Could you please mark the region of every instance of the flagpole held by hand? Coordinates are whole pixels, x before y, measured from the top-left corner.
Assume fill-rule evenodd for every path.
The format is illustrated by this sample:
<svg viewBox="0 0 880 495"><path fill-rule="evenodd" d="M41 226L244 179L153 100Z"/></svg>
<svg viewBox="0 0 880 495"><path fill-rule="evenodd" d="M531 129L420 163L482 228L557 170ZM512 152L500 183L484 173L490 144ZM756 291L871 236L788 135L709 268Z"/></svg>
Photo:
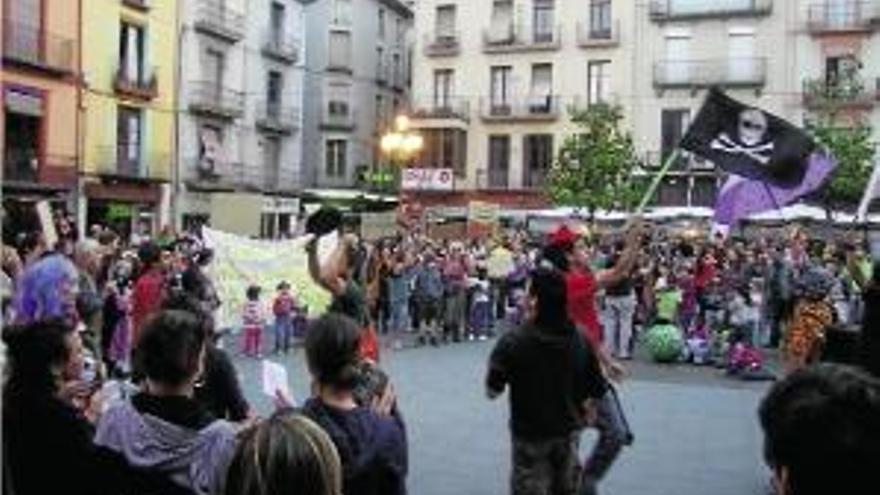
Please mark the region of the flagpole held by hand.
<svg viewBox="0 0 880 495"><path fill-rule="evenodd" d="M676 147L666 159L661 168L654 177L648 189L639 204L636 210L636 215L641 215L654 196L662 180L666 175L681 155L681 149Z"/></svg>

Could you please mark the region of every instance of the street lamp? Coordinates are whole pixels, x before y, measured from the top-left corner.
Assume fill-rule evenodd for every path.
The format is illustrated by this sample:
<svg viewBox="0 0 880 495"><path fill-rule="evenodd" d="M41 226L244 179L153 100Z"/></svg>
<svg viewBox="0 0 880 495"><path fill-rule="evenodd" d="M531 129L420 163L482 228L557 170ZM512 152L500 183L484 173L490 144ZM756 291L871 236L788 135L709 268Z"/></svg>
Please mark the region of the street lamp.
<svg viewBox="0 0 880 495"><path fill-rule="evenodd" d="M395 130L386 134L381 138L380 145L383 152L388 156L392 163L398 158L405 163L423 148L424 142L421 135L409 131L409 121L408 117L404 115L400 115L395 120Z"/></svg>

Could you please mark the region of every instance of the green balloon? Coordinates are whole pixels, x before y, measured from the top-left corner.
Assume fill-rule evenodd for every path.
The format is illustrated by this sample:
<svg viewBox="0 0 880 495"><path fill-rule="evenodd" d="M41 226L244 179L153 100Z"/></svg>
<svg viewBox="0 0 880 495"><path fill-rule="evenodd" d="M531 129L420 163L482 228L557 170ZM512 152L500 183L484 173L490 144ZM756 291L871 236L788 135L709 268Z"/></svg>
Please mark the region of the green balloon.
<svg viewBox="0 0 880 495"><path fill-rule="evenodd" d="M650 356L654 361L666 363L676 361L682 354L685 342L682 333L676 326L669 324L655 325L648 330L645 336L645 344Z"/></svg>

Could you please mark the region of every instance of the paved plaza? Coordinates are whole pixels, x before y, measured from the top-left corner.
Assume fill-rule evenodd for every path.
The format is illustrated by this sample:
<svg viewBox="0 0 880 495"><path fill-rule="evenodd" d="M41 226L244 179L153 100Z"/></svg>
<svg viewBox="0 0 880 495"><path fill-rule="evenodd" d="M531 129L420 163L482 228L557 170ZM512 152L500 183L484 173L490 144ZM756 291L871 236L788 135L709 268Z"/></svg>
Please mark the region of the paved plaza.
<svg viewBox="0 0 880 495"><path fill-rule="evenodd" d="M757 405L769 384L731 381L712 368L662 367L642 362L630 363L631 377L620 390L637 441L626 450L602 487L603 495L765 495L769 475L761 460L761 437L756 418ZM495 403L484 398L483 379L487 358L494 342L477 342L383 353L383 364L392 375L407 422L410 454L409 492L415 495L468 495L508 493L509 454L508 411L506 395ZM236 358L249 398L262 414L271 410L271 402L261 395L259 361ZM301 348L283 360L289 371L297 400L307 396L308 377ZM591 445L595 435L584 434L585 445Z"/></svg>

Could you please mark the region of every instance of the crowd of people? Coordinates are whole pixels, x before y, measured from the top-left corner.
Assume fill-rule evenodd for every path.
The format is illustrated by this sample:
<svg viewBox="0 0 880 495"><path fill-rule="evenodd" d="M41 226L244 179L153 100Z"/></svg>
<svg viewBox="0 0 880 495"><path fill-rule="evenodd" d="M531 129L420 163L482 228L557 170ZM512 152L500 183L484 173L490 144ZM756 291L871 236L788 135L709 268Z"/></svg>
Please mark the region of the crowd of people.
<svg viewBox="0 0 880 495"><path fill-rule="evenodd" d="M274 353L288 353L300 335L312 381L311 396L302 401L277 393L275 411L262 419L245 398L231 354L217 345L222 333L214 315L222 303L206 270L214 254L194 235L164 234L132 246L107 229L95 227L84 240L64 228L58 243L48 247L39 234L22 235L2 247L4 344L3 425L4 493L143 494L406 494L408 440L392 379L380 368L382 345L399 350L406 343L435 346L496 338L484 383L490 399L509 391L513 461L510 492L517 494L592 494L624 448L635 441L615 390L642 339L648 344L656 328L671 328L681 342L673 359L752 369L763 366L765 350L780 348L786 378L775 386L759 412L767 438L767 459L785 493L818 494L813 462L821 464L821 448L837 454L833 474L848 477L847 487L877 466L880 359L879 274L858 242L812 242L803 230L777 240L693 239L636 224L622 233L597 236L564 225L546 236L516 230L495 238L470 242L434 240L411 233L372 243L344 234L327 260L318 259L316 231L306 245L312 281L330 293L331 303L324 314L308 314L286 280L271 288L249 287L240 325L241 353L260 357L265 333L274 333ZM816 367L831 330L860 327L859 370ZM800 439L824 417L840 423L842 439L829 434L809 441ZM577 451L583 428L594 428L600 434L592 452L582 463ZM52 465L61 471L47 477L38 467ZM261 290L275 290L268 302L260 299ZM797 414L818 410L806 423ZM793 445L819 450L802 455Z"/></svg>

